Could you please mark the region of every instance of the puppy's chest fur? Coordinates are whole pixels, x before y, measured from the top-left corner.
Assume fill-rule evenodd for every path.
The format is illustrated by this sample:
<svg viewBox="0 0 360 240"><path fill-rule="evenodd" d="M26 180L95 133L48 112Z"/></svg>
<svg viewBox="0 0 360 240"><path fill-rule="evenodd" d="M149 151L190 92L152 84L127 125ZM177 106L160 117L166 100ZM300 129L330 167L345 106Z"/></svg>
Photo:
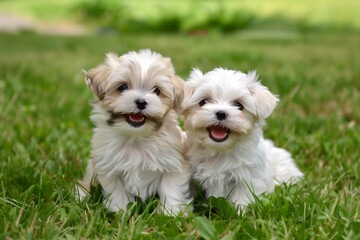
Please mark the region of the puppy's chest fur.
<svg viewBox="0 0 360 240"><path fill-rule="evenodd" d="M189 143L193 146L188 151L188 156L192 171L192 178L197 180L202 187L206 190L208 196L212 195L217 197L222 196L227 196L234 187L242 186L246 187L245 182L251 185L258 186L267 186L271 181L271 174L266 158L266 154L262 149L262 141L258 142L254 141L255 142L243 142L238 144L231 151L223 152L212 152L205 148L197 145L199 143Z"/></svg>
<svg viewBox="0 0 360 240"><path fill-rule="evenodd" d="M94 164L96 174L118 177L122 180L124 186L128 192L135 196L140 194L140 197L155 193L164 173L173 172L182 172L182 163L183 157L181 153L181 140L180 133L175 132L178 129L173 129L168 132L164 130L151 136L139 138L135 138L128 136L121 135L106 127L99 127L94 129L93 143L93 149L92 153ZM179 139L173 140L174 136L170 136L170 134L178 135ZM157 134L163 134L162 138L158 138Z"/></svg>

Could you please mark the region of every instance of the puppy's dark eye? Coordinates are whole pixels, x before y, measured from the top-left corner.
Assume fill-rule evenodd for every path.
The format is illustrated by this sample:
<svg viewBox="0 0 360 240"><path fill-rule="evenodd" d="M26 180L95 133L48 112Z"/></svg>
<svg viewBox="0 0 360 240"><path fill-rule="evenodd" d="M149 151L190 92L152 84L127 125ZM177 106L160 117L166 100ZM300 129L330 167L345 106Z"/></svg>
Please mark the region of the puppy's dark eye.
<svg viewBox="0 0 360 240"><path fill-rule="evenodd" d="M157 88L155 88L154 91L155 94L158 95L160 94L160 90Z"/></svg>
<svg viewBox="0 0 360 240"><path fill-rule="evenodd" d="M200 107L201 106L205 105L208 101L207 99L202 99L199 103Z"/></svg>
<svg viewBox="0 0 360 240"><path fill-rule="evenodd" d="M243 110L244 108L243 104L242 104L239 102L235 102L234 105L235 106L239 108L239 110Z"/></svg>
<svg viewBox="0 0 360 240"><path fill-rule="evenodd" d="M118 90L118 91L122 92L128 89L128 88L127 84L123 84L117 88Z"/></svg>

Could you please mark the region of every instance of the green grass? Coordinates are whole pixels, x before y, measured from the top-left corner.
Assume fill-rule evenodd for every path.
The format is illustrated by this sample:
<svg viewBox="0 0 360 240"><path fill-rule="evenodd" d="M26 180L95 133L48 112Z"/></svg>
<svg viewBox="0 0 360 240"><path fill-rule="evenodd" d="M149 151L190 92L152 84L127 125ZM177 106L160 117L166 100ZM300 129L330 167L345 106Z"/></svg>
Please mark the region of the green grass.
<svg viewBox="0 0 360 240"><path fill-rule="evenodd" d="M215 239L221 237L225 239L274 239L360 239L359 209L360 205L360 126L360 56L360 35L285 35L279 38L272 35L251 33L239 35L210 35L206 37L191 37L179 35L143 35L64 37L41 36L28 34L18 35L0 35L0 239L106 239L110 238L147 239ZM207 71L219 66L246 71L257 68L263 82L272 92L280 95L281 102L267 121L265 136L292 153L296 162L305 174L304 180L292 187L280 186L250 206L242 216L238 216L234 207L223 199L211 199L207 201L198 196L194 204L194 212L187 217L169 217L157 214L154 210L159 203L154 197L145 204L138 201L130 205L127 213L112 214L106 211L101 203L98 190L87 200L79 204L75 201L72 189L76 180L82 177L90 154L91 125L89 118L92 94L84 82L80 69L89 69L100 63L106 51L114 51L120 54L143 48L150 48L171 57L179 75L185 79L193 66Z"/></svg>

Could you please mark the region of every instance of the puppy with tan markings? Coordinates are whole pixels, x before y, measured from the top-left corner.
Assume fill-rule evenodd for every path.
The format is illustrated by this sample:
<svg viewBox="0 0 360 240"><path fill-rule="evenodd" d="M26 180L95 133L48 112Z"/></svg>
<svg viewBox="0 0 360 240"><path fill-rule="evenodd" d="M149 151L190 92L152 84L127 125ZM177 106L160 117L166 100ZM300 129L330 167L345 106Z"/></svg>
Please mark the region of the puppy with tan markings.
<svg viewBox="0 0 360 240"><path fill-rule="evenodd" d="M105 63L87 72L85 79L88 86L94 93L99 100L94 103L91 119L96 126L93 132L91 159L88 165L84 179L81 183L88 191L93 178L101 184L104 196L109 195L107 206L111 211L126 209L126 205L137 196L144 200L157 193L168 214L177 213L189 202L188 196L189 184L189 167L184 160L183 137L181 130L178 126L177 116L174 110L178 108L183 98L183 80L176 76L170 59L149 50L142 50L138 52L130 52L120 57L115 54L110 53L106 55ZM80 197L85 196L85 192L79 188Z"/></svg>
<svg viewBox="0 0 360 240"><path fill-rule="evenodd" d="M295 182L303 176L302 172L297 168L290 154L285 150L274 146L270 140L264 140L262 129L265 120L272 112L277 104L278 100L270 91L259 82L256 72L245 73L218 68L205 74L198 69L194 69L185 85L185 94L182 106L182 115L187 135L186 150L186 156L190 162L192 176L206 192L206 196L225 197L243 207L247 205L254 199L251 191L258 196L265 192L271 192L276 184L283 182Z"/></svg>

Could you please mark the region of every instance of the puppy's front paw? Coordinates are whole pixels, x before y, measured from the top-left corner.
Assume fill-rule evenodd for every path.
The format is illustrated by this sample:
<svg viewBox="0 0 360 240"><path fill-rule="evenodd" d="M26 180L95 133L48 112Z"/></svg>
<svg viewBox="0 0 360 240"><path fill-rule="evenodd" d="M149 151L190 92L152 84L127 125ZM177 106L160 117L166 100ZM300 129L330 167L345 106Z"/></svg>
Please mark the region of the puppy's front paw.
<svg viewBox="0 0 360 240"><path fill-rule="evenodd" d="M105 199L103 202L104 206L109 209L109 211L113 212L117 212L122 209L122 210L126 211L126 207L129 202L129 200L126 200L114 197L117 195L115 194L114 193L105 198Z"/></svg>
<svg viewBox="0 0 360 240"><path fill-rule="evenodd" d="M176 216L180 215L184 216L188 216L188 215L193 209L192 205L187 204L184 202L183 204L171 205L173 206L167 205L161 205L157 210L158 213L160 214L164 214L170 216Z"/></svg>
<svg viewBox="0 0 360 240"><path fill-rule="evenodd" d="M126 206L125 204L117 203L114 201L108 201L111 199L108 199L108 200L104 202L104 206L111 212L119 212L117 211L122 210L126 211Z"/></svg>
<svg viewBox="0 0 360 240"><path fill-rule="evenodd" d="M80 202L81 201L87 196L88 192L84 187L80 185L76 185L74 188L74 194L76 201Z"/></svg>

